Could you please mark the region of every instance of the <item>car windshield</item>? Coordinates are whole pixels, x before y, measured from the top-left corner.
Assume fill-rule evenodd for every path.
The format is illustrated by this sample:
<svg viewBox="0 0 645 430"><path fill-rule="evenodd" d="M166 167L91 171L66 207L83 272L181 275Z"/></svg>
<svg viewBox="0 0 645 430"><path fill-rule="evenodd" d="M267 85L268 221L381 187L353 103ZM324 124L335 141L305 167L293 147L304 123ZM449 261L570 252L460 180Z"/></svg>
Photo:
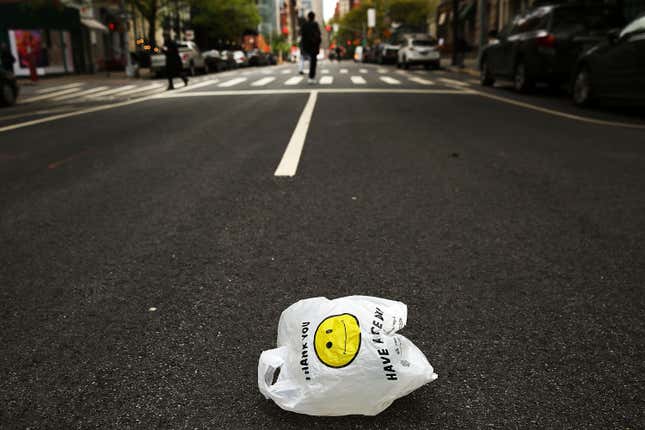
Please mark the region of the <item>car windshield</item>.
<svg viewBox="0 0 645 430"><path fill-rule="evenodd" d="M413 40L412 43L413 46L432 46L436 45L436 40L426 39L424 40Z"/></svg>

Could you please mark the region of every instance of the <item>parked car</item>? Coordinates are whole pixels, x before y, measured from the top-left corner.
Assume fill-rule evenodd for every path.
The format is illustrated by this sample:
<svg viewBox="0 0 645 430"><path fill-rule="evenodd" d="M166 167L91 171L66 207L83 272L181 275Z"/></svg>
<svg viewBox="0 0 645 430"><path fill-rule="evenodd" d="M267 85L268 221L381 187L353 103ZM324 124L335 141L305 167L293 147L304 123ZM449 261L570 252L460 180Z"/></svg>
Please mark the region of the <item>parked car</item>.
<svg viewBox="0 0 645 430"><path fill-rule="evenodd" d="M397 66L407 69L413 65L422 65L426 68L433 68L438 69L440 66L440 54L437 48L437 40L430 36L425 34L404 35L398 54L397 61Z"/></svg>
<svg viewBox="0 0 645 430"><path fill-rule="evenodd" d="M244 52L245 51L237 50L233 52L233 59L237 67L245 67L249 65L248 60Z"/></svg>
<svg viewBox="0 0 645 430"><path fill-rule="evenodd" d="M587 105L598 99L614 99L624 101L635 102L645 105L645 14L630 23L620 31L610 32L607 39L585 52L578 60L572 91L574 102L579 105Z"/></svg>
<svg viewBox="0 0 645 430"><path fill-rule="evenodd" d="M376 46L370 46L372 47L368 47L364 50L363 57L363 62L368 63L376 63L377 61L378 47Z"/></svg>
<svg viewBox="0 0 645 430"><path fill-rule="evenodd" d="M226 70L230 68L229 64L226 58L223 58L221 54L218 50L214 50L204 51L202 55L207 66L210 71L218 72Z"/></svg>
<svg viewBox="0 0 645 430"><path fill-rule="evenodd" d="M208 70L208 67L199 49L195 43L191 41L181 41L177 43L180 57L182 61L183 69L188 71L191 76L197 75L197 70L200 70L207 74ZM151 72L154 77L157 77L165 73L165 55L161 52L160 54L151 55Z"/></svg>
<svg viewBox="0 0 645 430"><path fill-rule="evenodd" d="M604 39L612 28L622 27L622 15L618 8L606 6L594 6L571 4L564 4L539 7L517 17L499 33L491 32L493 39L484 49L480 58L481 81L482 85L492 85L497 78L511 78L517 91L527 91L537 82L545 82L555 87L570 82L577 59L582 52Z"/></svg>
<svg viewBox="0 0 645 430"><path fill-rule="evenodd" d="M234 69L238 67L233 55L233 51L225 50L221 50L220 54L222 58L226 63L227 65L227 69Z"/></svg>
<svg viewBox="0 0 645 430"><path fill-rule="evenodd" d="M398 51L400 48L400 44L395 41L390 42L382 43L378 46L377 56L377 63L380 64L387 64L385 63L394 64L397 60Z"/></svg>
<svg viewBox="0 0 645 430"><path fill-rule="evenodd" d="M249 66L265 66L269 64L269 61L265 53L258 49L252 49L246 53L247 61Z"/></svg>
<svg viewBox="0 0 645 430"><path fill-rule="evenodd" d="M0 106L10 106L15 104L19 91L17 81L13 73L9 72L5 70L0 67Z"/></svg>

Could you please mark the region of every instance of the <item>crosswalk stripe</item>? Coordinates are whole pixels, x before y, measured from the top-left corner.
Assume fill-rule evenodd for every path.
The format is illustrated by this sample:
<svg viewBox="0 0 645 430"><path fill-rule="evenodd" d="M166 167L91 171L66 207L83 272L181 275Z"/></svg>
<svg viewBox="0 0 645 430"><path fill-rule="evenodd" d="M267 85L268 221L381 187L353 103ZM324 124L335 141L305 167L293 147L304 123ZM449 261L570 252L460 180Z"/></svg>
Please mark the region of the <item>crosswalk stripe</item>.
<svg viewBox="0 0 645 430"><path fill-rule="evenodd" d="M343 74L344 74L348 73L348 69L343 69L345 68L341 69L340 68L340 73Z"/></svg>
<svg viewBox="0 0 645 430"><path fill-rule="evenodd" d="M365 84L367 83L365 79L363 77L359 76L351 76L350 78L353 84Z"/></svg>
<svg viewBox="0 0 645 430"><path fill-rule="evenodd" d="M267 77L260 79L252 83L251 86L263 86L268 84L275 80L275 77Z"/></svg>
<svg viewBox="0 0 645 430"><path fill-rule="evenodd" d="M324 85L328 85L333 83L333 77L331 76L324 76L320 79L319 83Z"/></svg>
<svg viewBox="0 0 645 430"><path fill-rule="evenodd" d="M54 98L66 94L75 93L80 90L79 86L74 88L68 89L42 95L32 97L24 99L20 102L26 103L49 99L50 98Z"/></svg>
<svg viewBox="0 0 645 430"><path fill-rule="evenodd" d="M284 74L288 74L291 73L291 70L287 69L284 70L280 73Z"/></svg>
<svg viewBox="0 0 645 430"><path fill-rule="evenodd" d="M53 99L55 101L59 101L66 100L72 98L81 97L102 91L106 90L110 87L106 86L100 86L83 91L65 95L60 96Z"/></svg>
<svg viewBox="0 0 645 430"><path fill-rule="evenodd" d="M261 70L263 71L260 73L265 74L267 75L272 73L272 70L264 69L266 70Z"/></svg>
<svg viewBox="0 0 645 430"><path fill-rule="evenodd" d="M322 74L328 74L330 73L329 69L322 69Z"/></svg>
<svg viewBox="0 0 645 430"><path fill-rule="evenodd" d="M146 91L154 90L163 87L163 84L154 83L156 84L151 84L147 86L137 88L119 93L119 96L128 95L134 94Z"/></svg>
<svg viewBox="0 0 645 430"><path fill-rule="evenodd" d="M284 85L295 85L299 83L303 80L303 77L298 76L294 76L296 77L293 77L284 82Z"/></svg>
<svg viewBox="0 0 645 430"><path fill-rule="evenodd" d="M358 72L363 73L368 73L368 70L363 68L362 68L358 70L360 71Z"/></svg>
<svg viewBox="0 0 645 430"><path fill-rule="evenodd" d="M395 72L398 74L404 75L408 73L407 72L403 70L396 70Z"/></svg>
<svg viewBox="0 0 645 430"><path fill-rule="evenodd" d="M445 83L453 85L462 86L468 86L469 84L465 82L444 78L440 78L439 80Z"/></svg>
<svg viewBox="0 0 645 430"><path fill-rule="evenodd" d="M80 82L75 82L77 83L74 83L63 85L40 89L35 92L38 94L44 94L60 90L69 89L81 86L84 84Z"/></svg>
<svg viewBox="0 0 645 430"><path fill-rule="evenodd" d="M378 73L382 74L387 72L388 71L384 68L378 68L377 71Z"/></svg>
<svg viewBox="0 0 645 430"><path fill-rule="evenodd" d="M102 97L110 95L113 95L122 91L126 91L137 86L133 85L125 85L125 86L109 89L109 90L97 93L91 95L91 97Z"/></svg>
<svg viewBox="0 0 645 430"><path fill-rule="evenodd" d="M217 86L222 87L231 87L239 84L247 80L247 78L241 77L239 78L235 78L231 80L224 82L221 83Z"/></svg>
<svg viewBox="0 0 645 430"><path fill-rule="evenodd" d="M187 90L185 91L189 90L203 87L211 85L213 85L219 82L219 79L212 79L208 80L204 80L195 84L190 85L190 83L188 86L181 89L182 91Z"/></svg>
<svg viewBox="0 0 645 430"><path fill-rule="evenodd" d="M388 76L380 76L380 79L384 82L391 85L397 85L401 83L399 80L392 78Z"/></svg>
<svg viewBox="0 0 645 430"><path fill-rule="evenodd" d="M409 77L409 79L410 81L424 85L434 85L434 82L430 80L428 80L418 77Z"/></svg>

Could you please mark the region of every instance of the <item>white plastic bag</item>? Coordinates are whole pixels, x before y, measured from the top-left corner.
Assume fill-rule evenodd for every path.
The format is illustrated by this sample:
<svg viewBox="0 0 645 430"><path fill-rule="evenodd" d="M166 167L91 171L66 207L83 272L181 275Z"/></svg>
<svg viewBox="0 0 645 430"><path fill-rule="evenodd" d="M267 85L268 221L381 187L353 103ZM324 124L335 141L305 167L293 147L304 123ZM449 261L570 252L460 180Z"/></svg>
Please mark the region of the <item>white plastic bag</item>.
<svg viewBox="0 0 645 430"><path fill-rule="evenodd" d="M312 415L336 416L353 414L376 415L385 409L396 399L406 395L437 377L423 353L409 340L396 332L406 326L407 306L403 303L369 296L350 296L331 300L321 297L302 300L290 306L282 313L278 327L277 349L264 351L260 356L258 368L258 383L261 393L285 410Z"/></svg>

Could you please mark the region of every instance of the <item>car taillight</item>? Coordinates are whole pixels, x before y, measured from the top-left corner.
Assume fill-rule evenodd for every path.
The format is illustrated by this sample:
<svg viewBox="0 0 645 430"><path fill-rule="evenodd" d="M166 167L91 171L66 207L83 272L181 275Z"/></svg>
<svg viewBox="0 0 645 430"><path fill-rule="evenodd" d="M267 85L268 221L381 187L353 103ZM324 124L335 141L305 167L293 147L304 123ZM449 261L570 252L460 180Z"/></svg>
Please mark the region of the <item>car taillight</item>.
<svg viewBox="0 0 645 430"><path fill-rule="evenodd" d="M547 33L537 38L537 42L539 46L547 47L551 48L554 46L556 39L554 35L550 34Z"/></svg>
<svg viewBox="0 0 645 430"><path fill-rule="evenodd" d="M183 53L181 57L183 61L186 61L188 58L188 54Z"/></svg>

